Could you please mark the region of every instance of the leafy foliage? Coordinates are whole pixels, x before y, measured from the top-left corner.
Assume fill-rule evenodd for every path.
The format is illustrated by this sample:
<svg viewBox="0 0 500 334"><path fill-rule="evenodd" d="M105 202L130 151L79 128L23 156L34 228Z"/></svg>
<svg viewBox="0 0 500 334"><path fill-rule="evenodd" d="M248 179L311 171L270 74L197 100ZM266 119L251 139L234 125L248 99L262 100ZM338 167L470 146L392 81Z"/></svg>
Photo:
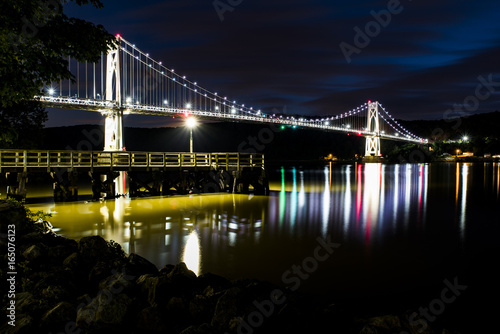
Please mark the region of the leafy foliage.
<svg viewBox="0 0 500 334"><path fill-rule="evenodd" d="M1 132L0 141L0 148L39 148L40 140L43 136L43 124L48 118L47 112L38 101L32 101L24 100L11 106L0 109L0 128Z"/></svg>
<svg viewBox="0 0 500 334"><path fill-rule="evenodd" d="M49 83L58 81L62 79L74 79L68 68L68 56L79 61L97 62L100 58L101 53L106 53L108 49L116 47L116 38L107 32L102 25L98 25L79 19L66 16L63 12L63 4L70 2L66 0L1 0L0 5L0 127L1 132L0 143L7 145L28 145L29 141L19 143L18 139L23 137L32 131L34 127L38 129L46 119L47 115L40 106L30 102L34 96L43 94L40 88ZM91 5L97 8L102 8L103 4L100 0L70 0L78 5Z"/></svg>

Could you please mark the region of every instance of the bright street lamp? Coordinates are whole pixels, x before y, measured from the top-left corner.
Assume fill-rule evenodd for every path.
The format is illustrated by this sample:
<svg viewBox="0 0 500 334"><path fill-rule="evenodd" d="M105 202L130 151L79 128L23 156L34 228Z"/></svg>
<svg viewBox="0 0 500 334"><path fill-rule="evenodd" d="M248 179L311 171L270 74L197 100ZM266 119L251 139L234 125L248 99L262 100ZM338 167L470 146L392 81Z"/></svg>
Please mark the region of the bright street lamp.
<svg viewBox="0 0 500 334"><path fill-rule="evenodd" d="M195 118L193 117L188 117L186 120L186 124L187 126L190 130L190 153L193 153L193 128L197 126L197 122Z"/></svg>

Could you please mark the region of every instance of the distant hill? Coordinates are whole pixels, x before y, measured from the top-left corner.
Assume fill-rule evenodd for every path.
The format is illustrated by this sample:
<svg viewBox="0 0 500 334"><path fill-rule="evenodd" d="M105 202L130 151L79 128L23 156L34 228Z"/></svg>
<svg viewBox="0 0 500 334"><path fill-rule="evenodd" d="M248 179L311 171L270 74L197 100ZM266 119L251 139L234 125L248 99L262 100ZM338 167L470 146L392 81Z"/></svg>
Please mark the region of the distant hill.
<svg viewBox="0 0 500 334"><path fill-rule="evenodd" d="M196 152L256 152L266 154L266 160L314 160L331 153L336 156L350 158L357 154L361 154L364 149L364 137L300 128L285 127L284 128L258 124L228 123L205 123L193 130L193 136L194 148ZM189 132L185 127L145 128L135 128L125 127L124 132L124 145L128 151L186 152L189 150ZM43 149L103 150L103 127L96 125L79 125L66 127L46 128Z"/></svg>
<svg viewBox="0 0 500 334"><path fill-rule="evenodd" d="M423 137L435 140L436 139L440 139L444 140L451 139L458 139L467 134L470 138L481 137L500 138L500 130L499 126L500 122L500 114L499 110L494 112L472 115L471 116L444 120L432 120L399 121L400 123L410 131Z"/></svg>
<svg viewBox="0 0 500 334"><path fill-rule="evenodd" d="M354 134L334 133L303 128L279 127L262 124L250 124L227 122L203 123L193 131L195 152L256 152L266 154L266 160L315 160L330 153L339 158L352 158L355 154L364 155L364 138ZM500 111L490 113L475 115L460 119L427 121L428 120L400 121L402 125L412 132L425 138L460 139L465 133L471 138L500 138L498 127L500 123ZM189 132L185 127L143 128L125 127L124 132L126 149L130 151L186 152L189 148ZM79 125L66 127L48 128L44 129L43 149L103 150L103 127L96 125ZM389 152L402 143L390 141L382 141L382 152Z"/></svg>

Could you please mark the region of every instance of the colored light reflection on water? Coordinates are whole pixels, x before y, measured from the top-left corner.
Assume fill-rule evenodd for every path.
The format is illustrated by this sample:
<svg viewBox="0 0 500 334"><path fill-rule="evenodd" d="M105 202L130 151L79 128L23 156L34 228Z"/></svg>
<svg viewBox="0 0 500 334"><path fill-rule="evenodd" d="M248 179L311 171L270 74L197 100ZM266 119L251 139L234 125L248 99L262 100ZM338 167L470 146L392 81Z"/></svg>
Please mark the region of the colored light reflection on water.
<svg viewBox="0 0 500 334"><path fill-rule="evenodd" d="M105 239L119 242L127 253L135 252L155 263L158 267L183 261L198 274L213 272L230 278L253 277L280 283L282 273L309 255L317 243L317 237L329 237L343 246L310 282L316 288L333 287L341 284L367 288L397 286L404 277L416 281L415 264L420 265L418 273L423 275L439 268L439 253L466 250L469 242L478 240L489 234L488 229L479 228L483 222L477 221L477 215L486 211L490 220L497 218L500 196L500 163L472 164L461 163L456 165L402 164L393 165L379 164L328 165L315 169L303 169L299 167L279 168L272 173L273 180L271 196L223 194L140 198L122 198L100 202L57 203L33 204L32 209L53 212L52 223L62 234L76 239L90 235L102 235ZM422 253L422 243L426 248Z"/></svg>

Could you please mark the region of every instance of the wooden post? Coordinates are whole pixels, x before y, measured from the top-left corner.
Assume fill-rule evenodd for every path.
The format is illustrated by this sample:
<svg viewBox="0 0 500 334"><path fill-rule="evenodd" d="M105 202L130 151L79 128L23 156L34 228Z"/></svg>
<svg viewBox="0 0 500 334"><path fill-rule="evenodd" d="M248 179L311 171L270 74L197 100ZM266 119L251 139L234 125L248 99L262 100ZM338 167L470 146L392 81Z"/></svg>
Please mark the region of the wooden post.
<svg viewBox="0 0 500 334"><path fill-rule="evenodd" d="M25 149L23 152L23 171L26 172L27 172L27 152Z"/></svg>

